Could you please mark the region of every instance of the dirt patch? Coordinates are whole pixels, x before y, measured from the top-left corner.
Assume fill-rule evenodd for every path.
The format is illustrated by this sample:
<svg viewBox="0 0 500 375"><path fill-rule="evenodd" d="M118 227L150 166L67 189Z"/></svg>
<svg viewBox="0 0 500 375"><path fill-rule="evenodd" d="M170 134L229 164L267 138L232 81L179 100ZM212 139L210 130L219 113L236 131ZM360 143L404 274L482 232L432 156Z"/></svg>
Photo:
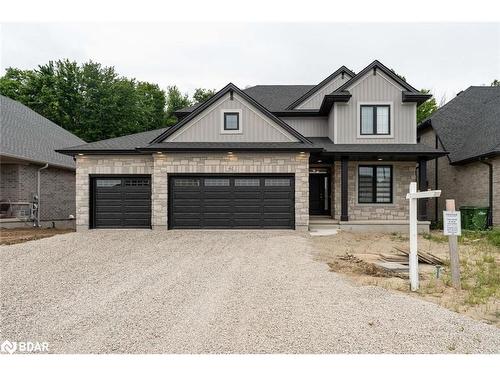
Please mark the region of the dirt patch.
<svg viewBox="0 0 500 375"><path fill-rule="evenodd" d="M72 229L32 228L20 228L8 229L0 228L0 245L10 245L45 238L55 236L55 235L69 233L75 231Z"/></svg>
<svg viewBox="0 0 500 375"><path fill-rule="evenodd" d="M484 238L469 234L462 236L459 247L461 266L462 290L458 291L450 286L448 246L447 239L438 232L434 232L429 235L419 236L419 249L443 259L445 264L440 270L439 279L435 265L419 264L420 288L417 294L409 291L408 272L391 272L376 266L381 254L399 254L395 248L408 246L408 237L400 234L365 234L340 231L336 236L311 237L315 246L317 259L327 263L332 271L344 274L357 283L364 285L376 285L388 289L400 291L438 304L449 309L500 327L500 291L499 287L500 263L500 249L494 246Z"/></svg>

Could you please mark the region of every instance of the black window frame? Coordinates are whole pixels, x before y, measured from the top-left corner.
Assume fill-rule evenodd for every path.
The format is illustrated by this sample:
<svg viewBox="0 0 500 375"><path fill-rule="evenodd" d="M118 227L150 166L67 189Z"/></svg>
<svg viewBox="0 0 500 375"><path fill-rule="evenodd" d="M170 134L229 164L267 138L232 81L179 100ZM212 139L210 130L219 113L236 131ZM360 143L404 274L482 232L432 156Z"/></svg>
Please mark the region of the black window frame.
<svg viewBox="0 0 500 375"><path fill-rule="evenodd" d="M378 135L391 136L391 104L379 104L381 105L373 104L374 105L368 104L364 104L360 106L360 135L364 136L365 135ZM388 108L388 133L378 133L377 114L377 107L384 107ZM373 127L371 133L364 133L362 123L363 125L363 119L362 112L364 107L373 108L373 117L372 121Z"/></svg>
<svg viewBox="0 0 500 375"><path fill-rule="evenodd" d="M383 164L369 164L367 165L358 165L357 175L358 187L357 185L358 195L358 204L393 204L394 200L393 193L394 170L393 165ZM385 168L389 167L390 173L390 201L386 202L377 202L377 168L381 168L381 167ZM372 200L368 202L365 201L361 201L360 196L359 182L360 176L360 168L372 168Z"/></svg>
<svg viewBox="0 0 500 375"><path fill-rule="evenodd" d="M224 122L223 127L224 131L233 132L240 131L240 113L238 112L224 112ZM237 121L237 128L235 129L228 129L227 126L227 116L229 115L236 115Z"/></svg>

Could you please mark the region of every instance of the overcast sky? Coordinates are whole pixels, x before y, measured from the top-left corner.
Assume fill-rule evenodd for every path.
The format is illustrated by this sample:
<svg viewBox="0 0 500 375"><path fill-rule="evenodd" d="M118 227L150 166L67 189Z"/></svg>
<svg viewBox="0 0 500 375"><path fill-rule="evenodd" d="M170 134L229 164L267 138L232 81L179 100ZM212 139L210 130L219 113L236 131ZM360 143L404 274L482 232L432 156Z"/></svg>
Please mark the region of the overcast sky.
<svg viewBox="0 0 500 375"><path fill-rule="evenodd" d="M470 85L488 85L495 79L500 79L500 24L463 24L458 23L410 24L353 24L261 23L231 24L209 23L205 24L173 23L88 23L82 24L34 23L28 24L3 24L1 30L1 68L12 67L31 69L52 60L67 58L81 62L91 59L106 65L114 66L119 74L159 84L163 88L176 84L182 91L191 93L197 87L220 89L230 81L241 88L258 84L316 84L343 64L357 73L376 58L405 77L410 84L418 88L430 88L439 102L444 97L448 100Z"/></svg>

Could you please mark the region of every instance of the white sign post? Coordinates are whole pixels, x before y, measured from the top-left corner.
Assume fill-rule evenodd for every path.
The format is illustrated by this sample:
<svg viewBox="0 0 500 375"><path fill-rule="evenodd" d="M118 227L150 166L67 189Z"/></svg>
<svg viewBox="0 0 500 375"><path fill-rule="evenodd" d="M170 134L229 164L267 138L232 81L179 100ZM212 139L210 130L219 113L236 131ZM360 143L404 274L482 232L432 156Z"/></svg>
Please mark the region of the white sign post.
<svg viewBox="0 0 500 375"><path fill-rule="evenodd" d="M417 186L416 182L410 182L409 192L406 197L409 201L409 219L410 225L409 229L410 241L409 268L410 284L412 292L418 290L419 286L418 263L418 248L417 243L418 235L417 207L417 203L418 199L435 197L439 197L441 194L441 190L438 190L417 192Z"/></svg>
<svg viewBox="0 0 500 375"><path fill-rule="evenodd" d="M461 234L461 221L460 212L455 210L455 202L452 198L446 201L446 211L443 211L443 223L444 235L448 236L449 246L451 275L453 287L459 290L461 289L460 276L460 269L458 249L458 238Z"/></svg>

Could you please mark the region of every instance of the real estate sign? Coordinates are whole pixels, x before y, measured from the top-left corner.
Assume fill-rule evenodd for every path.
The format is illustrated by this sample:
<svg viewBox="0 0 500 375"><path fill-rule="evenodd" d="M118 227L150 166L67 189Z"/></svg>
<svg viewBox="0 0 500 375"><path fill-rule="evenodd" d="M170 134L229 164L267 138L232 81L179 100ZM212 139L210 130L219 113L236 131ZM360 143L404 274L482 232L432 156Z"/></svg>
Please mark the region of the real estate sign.
<svg viewBox="0 0 500 375"><path fill-rule="evenodd" d="M459 211L443 211L443 225L444 235L451 236L461 236L461 219Z"/></svg>

